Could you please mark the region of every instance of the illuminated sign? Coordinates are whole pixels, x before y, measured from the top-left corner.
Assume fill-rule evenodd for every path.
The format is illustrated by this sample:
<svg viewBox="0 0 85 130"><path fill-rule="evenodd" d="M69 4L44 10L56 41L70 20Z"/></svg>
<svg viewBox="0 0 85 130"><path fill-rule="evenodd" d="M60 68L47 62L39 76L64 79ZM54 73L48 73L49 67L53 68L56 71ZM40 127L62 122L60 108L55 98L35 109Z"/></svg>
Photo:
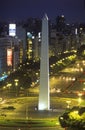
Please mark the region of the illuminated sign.
<svg viewBox="0 0 85 130"><path fill-rule="evenodd" d="M9 36L15 36L16 34L16 24L9 24Z"/></svg>
<svg viewBox="0 0 85 130"><path fill-rule="evenodd" d="M12 66L12 49L7 49L7 64L8 66Z"/></svg>

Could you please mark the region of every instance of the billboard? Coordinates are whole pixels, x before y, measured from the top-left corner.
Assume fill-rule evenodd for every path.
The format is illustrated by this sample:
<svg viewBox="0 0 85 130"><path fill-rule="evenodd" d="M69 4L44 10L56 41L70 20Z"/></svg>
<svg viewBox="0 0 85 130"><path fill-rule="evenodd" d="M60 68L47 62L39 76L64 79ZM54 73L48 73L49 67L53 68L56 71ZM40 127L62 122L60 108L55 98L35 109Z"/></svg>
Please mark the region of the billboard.
<svg viewBox="0 0 85 130"><path fill-rule="evenodd" d="M12 49L7 49L7 64L8 66L12 66Z"/></svg>
<svg viewBox="0 0 85 130"><path fill-rule="evenodd" d="M16 24L9 24L9 36L16 36Z"/></svg>

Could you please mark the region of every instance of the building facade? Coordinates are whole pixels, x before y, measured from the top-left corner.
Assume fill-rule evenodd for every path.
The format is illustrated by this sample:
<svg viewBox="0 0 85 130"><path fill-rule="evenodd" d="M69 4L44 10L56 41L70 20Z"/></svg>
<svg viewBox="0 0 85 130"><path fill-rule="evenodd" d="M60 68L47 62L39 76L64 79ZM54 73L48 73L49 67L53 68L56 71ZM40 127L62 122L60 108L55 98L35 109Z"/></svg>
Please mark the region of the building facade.
<svg viewBox="0 0 85 130"><path fill-rule="evenodd" d="M17 67L20 62L19 58L20 56L20 44L19 39L15 38L17 37L6 36L1 38L0 39L0 75L2 75L4 73L9 73L16 70Z"/></svg>

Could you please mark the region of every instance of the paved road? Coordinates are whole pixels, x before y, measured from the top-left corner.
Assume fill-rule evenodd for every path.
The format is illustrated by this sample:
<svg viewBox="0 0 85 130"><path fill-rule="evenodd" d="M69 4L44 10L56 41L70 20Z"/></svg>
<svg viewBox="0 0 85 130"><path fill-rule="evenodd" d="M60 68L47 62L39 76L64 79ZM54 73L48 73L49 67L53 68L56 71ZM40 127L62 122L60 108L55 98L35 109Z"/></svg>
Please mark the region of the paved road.
<svg viewBox="0 0 85 130"><path fill-rule="evenodd" d="M51 114L51 112L47 114L39 113L40 112L36 111L37 112L33 111L32 110L35 110L32 108L36 105L37 101L37 98L36 100L32 99L34 100L31 99L35 105L34 105L31 107L27 104L27 105L23 103L20 101L19 100L19 104L23 105L22 106L21 108L18 108L17 105L15 111L11 113L11 111L8 115L10 116L8 117L12 116L16 118L17 117L23 117L25 118L26 116L34 118L39 116L39 118L42 117L44 118L44 115L46 115L51 118L56 118L54 117L59 116L60 112L61 114L62 112L61 110L56 112L52 112ZM66 91L68 85L73 81L69 80L68 81L68 77L72 76L73 77L79 76L79 75L84 73L82 71L81 73L79 72L72 71L72 75L71 76L71 72L70 68L67 70L68 69L64 70L64 73L62 73L62 77L60 78L55 76L55 77L51 79L51 85L56 89L53 89L54 91L58 89L57 88L61 87L60 88L62 89L63 87ZM37 128L33 127L20 127L22 128L16 127L0 127L0 130L65 130L59 126L55 126L57 127L35 127ZM56 101L56 106L57 106L61 105L60 104L62 105L62 103L61 101L59 105L59 102L58 103L58 105L57 104L57 100L58 101L57 98L55 95L54 97ZM30 97L28 102L27 100L28 104L30 102ZM20 110L22 110L25 112L21 112L20 114ZM29 106L29 108L29 109L27 109L26 106ZM70 76L68 75L70 72ZM31 109L31 110L32 111L28 110ZM67 94L66 96L68 96ZM53 99L52 101L54 101ZM72 67L71 68L72 70ZM58 96L58 93L57 94ZM65 98L65 95L64 96ZM54 104L53 105L54 107Z"/></svg>

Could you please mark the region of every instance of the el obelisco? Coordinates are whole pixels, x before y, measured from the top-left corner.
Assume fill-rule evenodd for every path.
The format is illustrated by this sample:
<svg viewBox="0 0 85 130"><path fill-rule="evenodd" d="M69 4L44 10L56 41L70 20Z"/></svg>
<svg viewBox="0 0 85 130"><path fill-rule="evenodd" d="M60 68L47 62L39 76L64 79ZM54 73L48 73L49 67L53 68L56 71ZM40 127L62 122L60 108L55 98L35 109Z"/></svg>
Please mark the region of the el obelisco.
<svg viewBox="0 0 85 130"><path fill-rule="evenodd" d="M47 35L49 35L48 26L48 18L46 14L45 15L42 20L42 34L41 49L41 56L40 61L41 59L40 64L40 84L39 93L39 97L38 110L49 110L50 108L50 100L49 85L49 47L48 43L49 39L48 41L49 36Z"/></svg>

